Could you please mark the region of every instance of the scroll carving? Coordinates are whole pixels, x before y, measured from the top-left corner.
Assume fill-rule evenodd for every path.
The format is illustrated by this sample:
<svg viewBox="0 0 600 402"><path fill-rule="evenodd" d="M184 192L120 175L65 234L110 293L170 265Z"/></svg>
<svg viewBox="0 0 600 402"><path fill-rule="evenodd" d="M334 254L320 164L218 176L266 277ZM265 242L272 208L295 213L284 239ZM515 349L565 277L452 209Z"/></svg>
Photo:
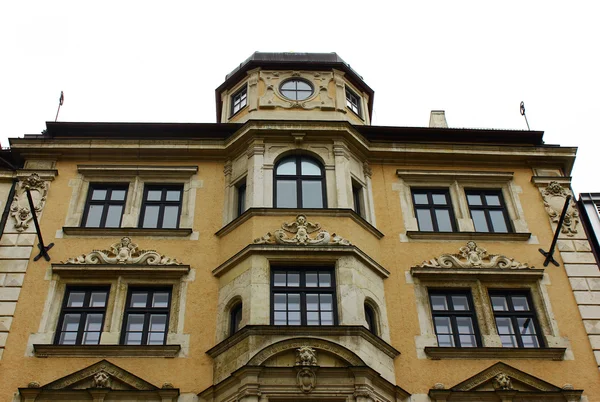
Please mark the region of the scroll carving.
<svg viewBox="0 0 600 402"><path fill-rule="evenodd" d="M568 194L567 190L556 181L553 181L541 192L544 200L544 206L553 223L558 223ZM579 222L579 214L575 204L572 199L568 208L560 231L570 237L571 237L577 234L577 226Z"/></svg>
<svg viewBox="0 0 600 402"><path fill-rule="evenodd" d="M307 246L314 245L352 245L349 241L333 233L331 234L321 228L320 224L308 222L306 215L298 215L293 223L283 223L281 228L273 232L269 232L262 237L253 240L254 244L286 244Z"/></svg>
<svg viewBox="0 0 600 402"><path fill-rule="evenodd" d="M474 241L469 241L466 245L460 248L458 254L444 254L428 261L425 261L416 267L429 268L490 268L513 269L528 269L534 267L529 267L527 263L521 263L503 255L488 254L486 249L477 245Z"/></svg>
<svg viewBox="0 0 600 402"><path fill-rule="evenodd" d="M137 244L133 243L129 237L123 237L120 242L113 244L109 250L94 250L88 254L83 254L79 256L68 259L64 264L126 264L149 265L181 265L181 263L175 259L164 256L153 250L139 250Z"/></svg>
<svg viewBox="0 0 600 402"><path fill-rule="evenodd" d="M40 213L43 209L46 201L48 189L48 183L41 179L38 174L34 173L25 179L18 182L16 190L10 208L10 216L15 220L14 227L18 232L22 232L28 228L30 222L33 218L32 212L29 205L26 190L29 189L33 202L36 215Z"/></svg>

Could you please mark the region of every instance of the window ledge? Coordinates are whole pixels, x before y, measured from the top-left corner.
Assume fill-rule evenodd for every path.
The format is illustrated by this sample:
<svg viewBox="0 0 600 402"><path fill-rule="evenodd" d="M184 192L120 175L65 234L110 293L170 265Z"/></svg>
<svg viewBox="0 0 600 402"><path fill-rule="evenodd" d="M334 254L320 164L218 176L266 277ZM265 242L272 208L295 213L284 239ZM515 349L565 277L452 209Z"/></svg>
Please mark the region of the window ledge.
<svg viewBox="0 0 600 402"><path fill-rule="evenodd" d="M35 356L40 358L55 357L157 357L172 358L176 357L182 347L179 345L85 345L55 345L33 344Z"/></svg>
<svg viewBox="0 0 600 402"><path fill-rule="evenodd" d="M493 347L462 348L450 347L425 347L425 352L428 357L434 360L447 359L538 359L559 361L564 359L564 354L567 348L515 348Z"/></svg>
<svg viewBox="0 0 600 402"><path fill-rule="evenodd" d="M485 241L483 240L498 241L526 241L530 239L532 233L495 233L473 232L440 232L418 231L407 231L406 236L412 239L419 240L478 240Z"/></svg>
<svg viewBox="0 0 600 402"><path fill-rule="evenodd" d="M167 237L186 237L191 235L193 231L191 228L163 229L143 228L97 228L75 227L63 227L62 229L64 234L68 235L81 236L146 236Z"/></svg>
<svg viewBox="0 0 600 402"><path fill-rule="evenodd" d="M66 264L60 263L58 264L52 264L52 273L57 274L63 278L73 277L78 278L84 277L89 278L113 278L119 276L128 276L152 278L180 278L190 272L190 265L144 265L122 264Z"/></svg>

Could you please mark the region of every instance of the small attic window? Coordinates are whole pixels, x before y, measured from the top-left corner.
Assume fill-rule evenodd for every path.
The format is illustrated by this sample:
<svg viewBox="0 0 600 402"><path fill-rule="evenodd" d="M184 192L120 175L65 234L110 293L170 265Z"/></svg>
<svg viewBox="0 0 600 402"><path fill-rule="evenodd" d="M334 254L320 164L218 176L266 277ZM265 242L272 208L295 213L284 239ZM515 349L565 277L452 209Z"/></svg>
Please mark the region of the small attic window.
<svg viewBox="0 0 600 402"><path fill-rule="evenodd" d="M232 104L231 105L231 115L233 116L234 115L247 105L247 88L245 85L244 87L234 94L231 99Z"/></svg>
<svg viewBox="0 0 600 402"><path fill-rule="evenodd" d="M314 91L312 85L307 81L300 79L291 79L283 82L280 87L280 91L282 95L286 98L291 100L298 101L307 99L312 95Z"/></svg>
<svg viewBox="0 0 600 402"><path fill-rule="evenodd" d="M361 117L360 97L351 90L347 88L346 89L346 106L356 114L360 117Z"/></svg>

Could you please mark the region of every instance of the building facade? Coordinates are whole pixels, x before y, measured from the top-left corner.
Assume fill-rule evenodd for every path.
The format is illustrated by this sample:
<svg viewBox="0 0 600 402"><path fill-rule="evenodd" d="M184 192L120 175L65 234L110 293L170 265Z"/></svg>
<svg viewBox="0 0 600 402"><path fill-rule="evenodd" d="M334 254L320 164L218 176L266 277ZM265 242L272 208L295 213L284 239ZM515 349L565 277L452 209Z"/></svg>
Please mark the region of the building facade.
<svg viewBox="0 0 600 402"><path fill-rule="evenodd" d="M0 295L0 395L4 400L25 401L75 400L116 401L288 402L293 400L365 402L414 401L597 401L600 395L596 334L600 318L585 300L592 294L588 277L595 261L574 204L569 206L554 256L560 266L546 265L539 249L549 249L567 195L576 149L544 144L542 131L448 129L443 112L432 112L429 128L371 126L374 92L337 54L255 53L230 74L216 90L217 123L193 124L120 123L48 123L44 133L11 140L12 157L23 162L3 177L17 180L0 246ZM45 242L53 242L48 261L39 252L32 212L22 200L29 188Z"/></svg>

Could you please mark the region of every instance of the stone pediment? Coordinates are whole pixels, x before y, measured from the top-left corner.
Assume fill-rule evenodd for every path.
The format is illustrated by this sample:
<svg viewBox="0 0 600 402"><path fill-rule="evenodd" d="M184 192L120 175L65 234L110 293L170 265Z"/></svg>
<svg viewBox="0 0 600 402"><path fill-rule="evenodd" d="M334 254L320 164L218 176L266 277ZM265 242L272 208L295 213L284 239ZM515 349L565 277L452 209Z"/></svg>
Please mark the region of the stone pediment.
<svg viewBox="0 0 600 402"><path fill-rule="evenodd" d="M530 269L535 267L531 267L526 263L522 263L503 255L489 254L485 248L479 246L473 241L469 241L466 245L460 248L458 254L443 254L428 261L425 261L415 267L420 268L480 268L487 269L491 268L508 269Z"/></svg>
<svg viewBox="0 0 600 402"><path fill-rule="evenodd" d="M282 224L281 229L277 229L273 233L269 232L265 235L259 238L254 239L253 244L272 244L293 245L306 246L329 245L352 245L349 241L335 234L322 229L319 223L313 223L308 221L305 215L298 215L294 222Z"/></svg>
<svg viewBox="0 0 600 402"><path fill-rule="evenodd" d="M454 394L476 399L482 401L497 400L495 395L505 395L520 396L526 400L531 397L538 401L541 396L546 401L578 401L582 391L574 389L572 385L566 384L561 388L532 375L501 362L500 361L470 378L448 389L442 383L436 383L428 394L435 401L445 401Z"/></svg>
<svg viewBox="0 0 600 402"><path fill-rule="evenodd" d="M115 243L111 245L109 250L94 250L87 254L83 254L79 256L67 259L67 262L60 262L63 264L82 264L91 265L95 264L122 265L182 265L179 261L161 254L153 250L140 250L137 244L133 243L130 237L123 237L120 242Z"/></svg>

